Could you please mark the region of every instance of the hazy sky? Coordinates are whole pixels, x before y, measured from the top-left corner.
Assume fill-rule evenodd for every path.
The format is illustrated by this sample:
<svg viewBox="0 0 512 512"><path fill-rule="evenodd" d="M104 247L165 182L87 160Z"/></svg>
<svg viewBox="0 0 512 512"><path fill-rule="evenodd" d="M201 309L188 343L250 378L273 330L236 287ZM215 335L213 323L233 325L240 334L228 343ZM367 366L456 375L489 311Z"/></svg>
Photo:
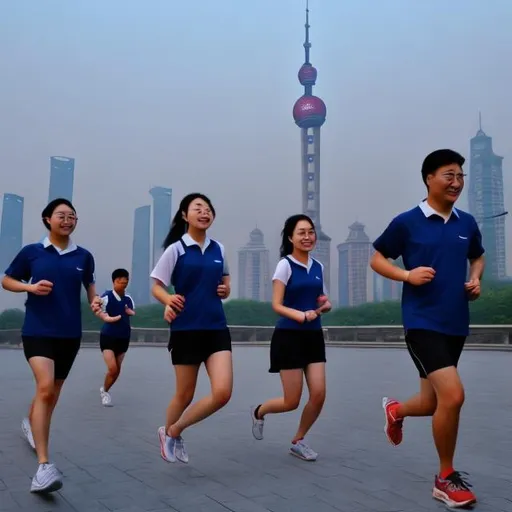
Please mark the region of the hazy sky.
<svg viewBox="0 0 512 512"><path fill-rule="evenodd" d="M43 230L39 215L48 198L49 156L62 155L76 157L74 201L80 218L74 241L94 252L101 282L116 266L130 267L134 207L150 203L149 189L156 185L172 187L175 208L184 194L198 190L210 196L219 213L211 234L225 244L236 281L237 249L248 241L248 232L257 224L264 232L269 249L277 254L279 233L286 216L301 211L299 130L291 115L294 102L303 93L296 74L304 59L304 2L300 0L86 0L4 0L0 4L0 68L1 156L0 193L11 192L25 196L25 244L39 239ZM506 206L512 189L510 170L512 157L510 79L512 1L506 0L431 0L427 2L404 0L310 0L311 60L319 72L315 92L327 103L327 120L322 130L322 227L333 239L333 266L332 291L336 294L336 245L346 239L349 225L356 219L364 223L371 239L376 237L393 215L416 204L425 194L419 171L423 157L434 148L451 147L468 156L469 140L477 131L478 111L482 111L484 130L494 138L495 153L504 156ZM512 227L508 219L508 261L512 261ZM9 299L1 292L0 307Z"/></svg>

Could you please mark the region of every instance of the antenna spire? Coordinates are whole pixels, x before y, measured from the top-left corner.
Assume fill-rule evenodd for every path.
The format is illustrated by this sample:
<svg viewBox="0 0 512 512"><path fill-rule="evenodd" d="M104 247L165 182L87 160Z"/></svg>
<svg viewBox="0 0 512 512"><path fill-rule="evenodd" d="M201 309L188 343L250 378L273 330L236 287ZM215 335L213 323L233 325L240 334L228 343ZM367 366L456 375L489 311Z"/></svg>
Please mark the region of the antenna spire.
<svg viewBox="0 0 512 512"><path fill-rule="evenodd" d="M309 10L308 6L309 4L309 0L306 0L306 13L305 34L305 40L304 44L305 54L305 63L308 64L310 63L309 58L309 54L311 46L311 44L309 40L309 27L310 29L309 20Z"/></svg>
<svg viewBox="0 0 512 512"><path fill-rule="evenodd" d="M479 111L479 131L482 131L482 122L481 111Z"/></svg>

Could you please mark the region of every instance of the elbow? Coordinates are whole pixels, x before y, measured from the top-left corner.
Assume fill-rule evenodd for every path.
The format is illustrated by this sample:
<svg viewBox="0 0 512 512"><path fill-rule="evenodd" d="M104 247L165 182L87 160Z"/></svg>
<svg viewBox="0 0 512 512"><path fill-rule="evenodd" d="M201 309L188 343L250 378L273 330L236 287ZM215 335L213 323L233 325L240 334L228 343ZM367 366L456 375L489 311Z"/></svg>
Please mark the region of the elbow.
<svg viewBox="0 0 512 512"><path fill-rule="evenodd" d="M381 257L380 253L377 252L373 254L370 260L370 268L374 271L376 272L377 271L378 259L380 255Z"/></svg>
<svg viewBox="0 0 512 512"><path fill-rule="evenodd" d="M276 302L272 302L272 309L275 313L280 314L281 306L282 305Z"/></svg>
<svg viewBox="0 0 512 512"><path fill-rule="evenodd" d="M3 279L2 277L1 285L4 290L10 291L10 289L8 285L9 279L9 277L5 275L4 275Z"/></svg>

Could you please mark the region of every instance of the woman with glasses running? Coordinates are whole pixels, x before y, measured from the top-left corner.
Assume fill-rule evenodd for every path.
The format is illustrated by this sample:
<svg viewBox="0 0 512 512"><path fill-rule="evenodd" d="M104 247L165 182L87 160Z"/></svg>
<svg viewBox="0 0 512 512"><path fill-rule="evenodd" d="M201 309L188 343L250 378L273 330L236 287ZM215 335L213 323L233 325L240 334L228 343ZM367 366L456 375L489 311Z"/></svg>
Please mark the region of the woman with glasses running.
<svg viewBox="0 0 512 512"><path fill-rule="evenodd" d="M5 272L1 285L8 291L27 294L25 319L22 330L22 338L24 353L36 381L36 393L31 405L28 417L23 420L22 429L30 445L36 450L39 465L31 485L31 492L48 493L62 488L62 474L49 459L48 447L51 418L65 381L72 367L80 347L82 332L81 309L81 288L85 287L89 303L97 302L94 280L95 262L90 252L72 242L70 237L77 225L76 211L71 202L65 199L55 199L46 206L42 213L42 222L48 230L48 236L40 243L33 243L22 248Z"/></svg>
<svg viewBox="0 0 512 512"><path fill-rule="evenodd" d="M187 463L189 459L182 436L185 429L209 416L227 404L231 397L233 378L231 340L222 303L230 294L230 277L223 245L207 236L207 232L215 217L215 210L210 200L202 194L194 193L186 196L181 202L164 243L165 250L151 274L154 281L152 293L165 307L164 318L170 323L171 329L168 347L176 377L176 391L167 409L166 424L158 429L162 458L168 462L179 462ZM211 383L211 394L201 399L189 407L194 397L199 368L203 362L205 366ZM167 291L171 284L175 292Z"/></svg>
<svg viewBox="0 0 512 512"><path fill-rule="evenodd" d="M306 461L315 461L318 455L303 440L318 417L324 404L326 389L325 364L325 346L320 316L332 308L326 294L322 264L309 255L316 246L316 234L313 222L307 215L294 215L286 220L282 234L281 257L273 277L273 289L272 306L275 312L280 315L272 337L270 351L270 373L280 373L283 389L283 396L266 401L251 410L252 428L253 436L259 440L263 439L264 420L267 414L284 413L298 408L302 394L304 376L309 390L309 399L303 411L298 429L291 440L290 453Z"/></svg>

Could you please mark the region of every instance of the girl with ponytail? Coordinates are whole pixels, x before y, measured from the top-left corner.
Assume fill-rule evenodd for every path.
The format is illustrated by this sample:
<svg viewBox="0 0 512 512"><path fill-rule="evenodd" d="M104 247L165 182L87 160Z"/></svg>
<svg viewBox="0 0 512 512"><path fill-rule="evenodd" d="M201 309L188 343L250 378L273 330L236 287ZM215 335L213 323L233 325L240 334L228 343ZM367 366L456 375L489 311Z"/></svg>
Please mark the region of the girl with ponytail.
<svg viewBox="0 0 512 512"><path fill-rule="evenodd" d="M166 424L158 429L162 458L168 462L188 462L189 458L181 434L188 427L206 418L227 404L231 396L233 378L231 344L231 339L222 303L230 295L230 277L223 244L208 237L206 233L215 218L215 210L210 200L204 194L192 193L183 198L163 244L165 250L151 274L154 281L152 289L153 296L165 306L164 319L170 323L170 338L168 346L176 376L176 392L167 409ZM194 396L199 368L204 362L211 384L212 393L190 406ZM167 291L172 284L174 294Z"/></svg>

